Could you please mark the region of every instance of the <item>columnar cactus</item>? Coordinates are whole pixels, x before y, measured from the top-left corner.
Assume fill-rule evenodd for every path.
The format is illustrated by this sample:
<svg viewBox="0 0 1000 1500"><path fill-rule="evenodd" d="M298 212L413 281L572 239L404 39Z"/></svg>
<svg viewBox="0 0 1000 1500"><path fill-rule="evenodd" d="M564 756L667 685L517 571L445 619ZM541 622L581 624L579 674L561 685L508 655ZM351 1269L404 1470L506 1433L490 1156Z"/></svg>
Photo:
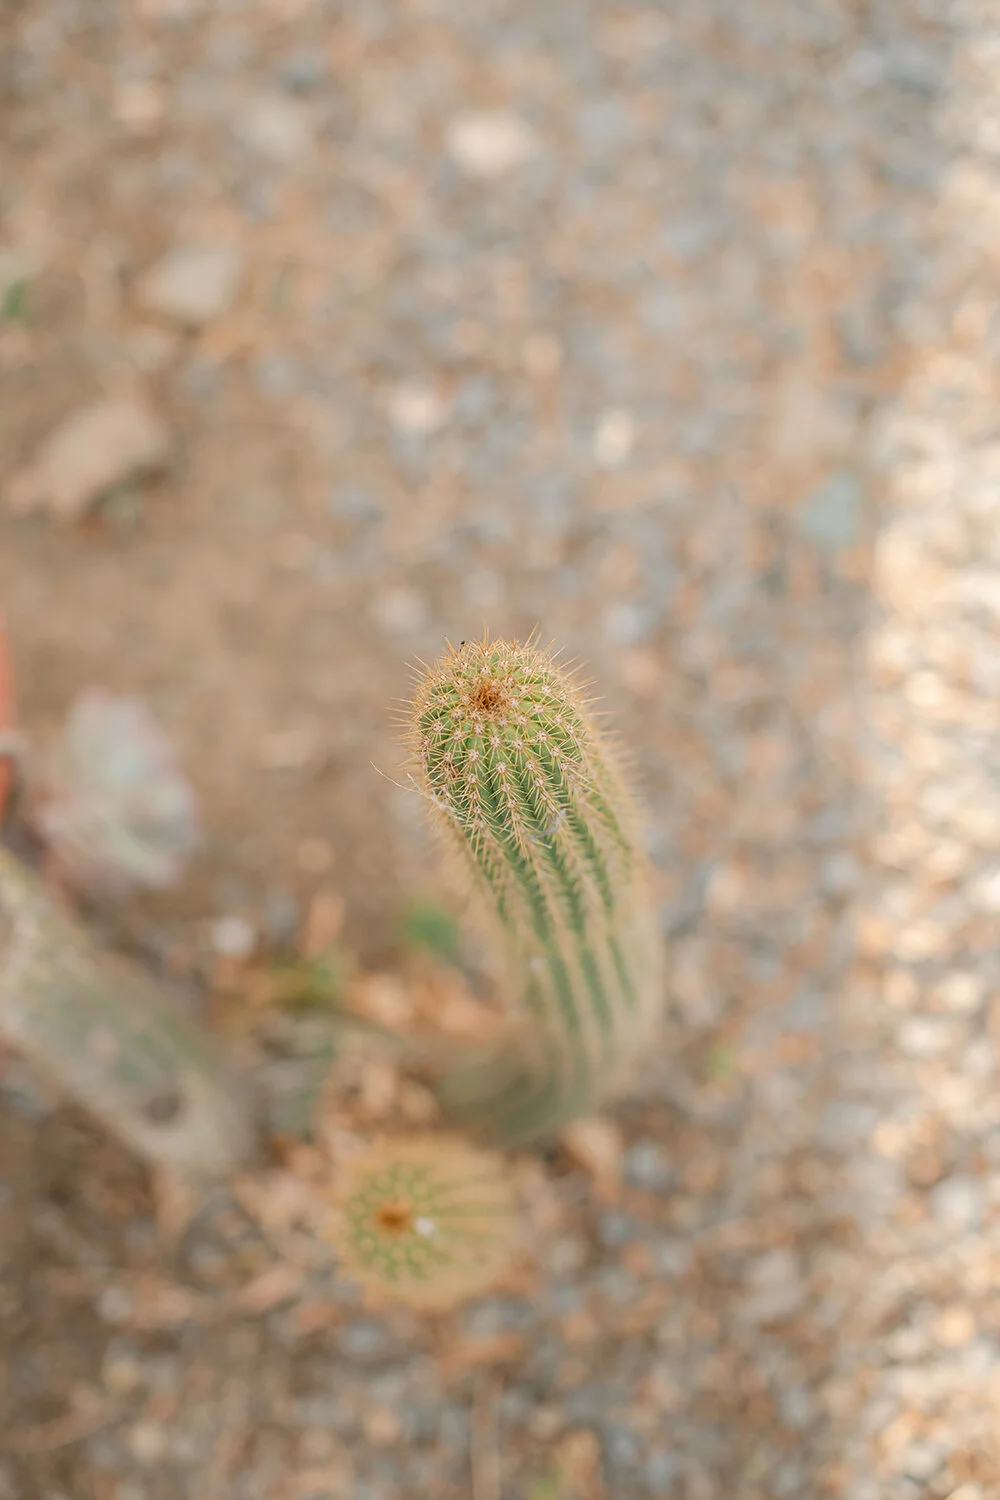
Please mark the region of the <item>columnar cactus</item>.
<svg viewBox="0 0 1000 1500"><path fill-rule="evenodd" d="M411 733L417 780L432 810L433 820L485 900L506 957L508 998L517 1021L504 1052L471 1062L443 1080L442 1097L447 1106L491 1126L510 1143L546 1134L614 1093L650 1036L660 997L660 944L647 863L638 843L636 808L621 772L619 749L595 723L572 673L534 645L486 640L454 648L420 678L412 708Z"/></svg>
<svg viewBox="0 0 1000 1500"><path fill-rule="evenodd" d="M512 1252L519 1219L511 1180L501 1160L448 1134L379 1141L341 1169L329 1232L345 1273L363 1284L378 1298L401 1301L422 1309L443 1309L489 1288Z"/></svg>
<svg viewBox="0 0 1000 1500"><path fill-rule="evenodd" d="M248 1102L210 1039L148 972L119 956L103 950L32 872L0 847L0 1037L99 1118L129 1146L156 1164L199 1173L224 1174L245 1158L253 1145Z"/></svg>

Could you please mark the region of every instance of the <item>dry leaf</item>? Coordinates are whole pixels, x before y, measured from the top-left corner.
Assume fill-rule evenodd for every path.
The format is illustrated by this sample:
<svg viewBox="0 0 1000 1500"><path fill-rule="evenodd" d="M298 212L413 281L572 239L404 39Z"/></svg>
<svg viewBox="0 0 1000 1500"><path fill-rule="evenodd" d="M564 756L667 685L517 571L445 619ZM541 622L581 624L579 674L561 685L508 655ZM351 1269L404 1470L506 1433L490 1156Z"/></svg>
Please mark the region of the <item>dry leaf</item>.
<svg viewBox="0 0 1000 1500"><path fill-rule="evenodd" d="M8 499L11 510L18 515L44 508L63 522L76 520L111 487L164 467L169 451L169 433L162 419L141 398L130 396L103 398L72 414L48 436L34 462L14 475L9 482Z"/></svg>

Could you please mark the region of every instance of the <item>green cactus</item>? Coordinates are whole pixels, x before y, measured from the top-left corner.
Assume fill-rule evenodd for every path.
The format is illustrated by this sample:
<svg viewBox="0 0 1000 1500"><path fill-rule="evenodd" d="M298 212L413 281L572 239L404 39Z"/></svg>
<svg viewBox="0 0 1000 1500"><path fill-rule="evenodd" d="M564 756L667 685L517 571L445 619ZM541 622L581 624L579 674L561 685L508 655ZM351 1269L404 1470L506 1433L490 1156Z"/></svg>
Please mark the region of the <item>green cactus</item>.
<svg viewBox="0 0 1000 1500"><path fill-rule="evenodd" d="M637 810L622 773L620 749L596 725L573 674L533 644L485 640L453 649L418 682L409 725L418 779L438 828L481 894L506 960L506 988L514 1023L503 1050L488 1052L450 1072L439 1085L443 1103L453 1111L490 1127L510 1144L542 1136L605 1100L622 1084L651 1033L661 992L661 952L648 866L637 837Z"/></svg>
<svg viewBox="0 0 1000 1500"><path fill-rule="evenodd" d="M328 1230L345 1274L359 1281L376 1295L425 1309L445 1309L487 1289L498 1277L513 1250L518 1228L518 1211L512 1182L501 1160L449 1135L428 1135L380 1141L346 1164L339 1179Z"/></svg>
<svg viewBox="0 0 1000 1500"><path fill-rule="evenodd" d="M115 1132L127 1145L157 1164L191 1172L223 1175L245 1159L253 1147L253 1128L247 1099L211 1040L149 973L119 956L102 949L31 871L0 847L0 1042L9 1044Z"/></svg>

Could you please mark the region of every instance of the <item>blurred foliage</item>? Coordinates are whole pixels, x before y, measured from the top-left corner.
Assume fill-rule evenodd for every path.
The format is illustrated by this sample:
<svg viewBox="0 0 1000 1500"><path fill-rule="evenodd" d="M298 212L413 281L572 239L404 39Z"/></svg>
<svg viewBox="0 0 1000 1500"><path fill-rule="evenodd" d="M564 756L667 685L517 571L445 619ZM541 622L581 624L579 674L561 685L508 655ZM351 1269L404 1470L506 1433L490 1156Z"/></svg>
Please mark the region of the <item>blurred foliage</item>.
<svg viewBox="0 0 1000 1500"><path fill-rule="evenodd" d="M273 986L272 996L274 1004L305 1008L333 1008L342 1002L350 971L348 956L339 947L330 947L317 957L307 960L297 960L271 966L269 978Z"/></svg>
<svg viewBox="0 0 1000 1500"><path fill-rule="evenodd" d="M402 925L402 942L407 949L428 954L434 958L448 962L455 962L459 954L461 943L460 929L453 915L443 906L433 901L419 901L411 904L404 915Z"/></svg>
<svg viewBox="0 0 1000 1500"><path fill-rule="evenodd" d="M26 278L18 278L9 282L0 293L0 315L5 321L16 322L23 322L27 320L29 307L29 284Z"/></svg>

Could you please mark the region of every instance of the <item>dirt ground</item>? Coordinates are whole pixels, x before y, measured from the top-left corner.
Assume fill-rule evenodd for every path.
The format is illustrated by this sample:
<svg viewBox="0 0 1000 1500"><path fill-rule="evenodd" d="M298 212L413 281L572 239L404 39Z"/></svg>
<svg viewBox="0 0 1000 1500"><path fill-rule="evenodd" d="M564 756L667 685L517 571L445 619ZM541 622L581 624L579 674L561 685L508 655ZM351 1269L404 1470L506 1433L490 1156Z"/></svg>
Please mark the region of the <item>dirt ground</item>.
<svg viewBox="0 0 1000 1500"><path fill-rule="evenodd" d="M886 1202L863 1172L875 1118L896 1108L866 1016L878 1011L884 951L854 941L880 873L876 835L892 805L866 767L877 525L912 451L884 433L933 349L950 360L952 284L933 292L958 90L991 74L982 21L916 4L629 5L278 0L8 0L0 22L0 599L14 650L20 713L32 745L43 747L79 690L95 683L143 697L174 740L203 812L204 847L178 892L128 907L123 920L159 958L200 973L220 917L244 918L266 952L293 942L318 891L344 898L343 943L370 967L398 974L400 911L440 886L392 721L413 661L482 630L523 636L535 627L584 661L638 762L670 956L669 1021L638 1100L625 1107L613 1188L557 1146L521 1164L542 1247L500 1292L443 1321L369 1312L317 1250L240 1193L221 1192L174 1245L152 1182L91 1126L14 1078L3 1094L0 1196L3 1236L0 1500L310 1500L818 1497L983 1500L1000 1492L996 1444L929 1416L915 1387L875 1389L902 1312L882 1310L847 1349L837 1325L860 1305ZM151 474L119 463L101 494L61 503L55 482L26 504L24 479L61 425L92 401L137 397L163 430Z"/></svg>

